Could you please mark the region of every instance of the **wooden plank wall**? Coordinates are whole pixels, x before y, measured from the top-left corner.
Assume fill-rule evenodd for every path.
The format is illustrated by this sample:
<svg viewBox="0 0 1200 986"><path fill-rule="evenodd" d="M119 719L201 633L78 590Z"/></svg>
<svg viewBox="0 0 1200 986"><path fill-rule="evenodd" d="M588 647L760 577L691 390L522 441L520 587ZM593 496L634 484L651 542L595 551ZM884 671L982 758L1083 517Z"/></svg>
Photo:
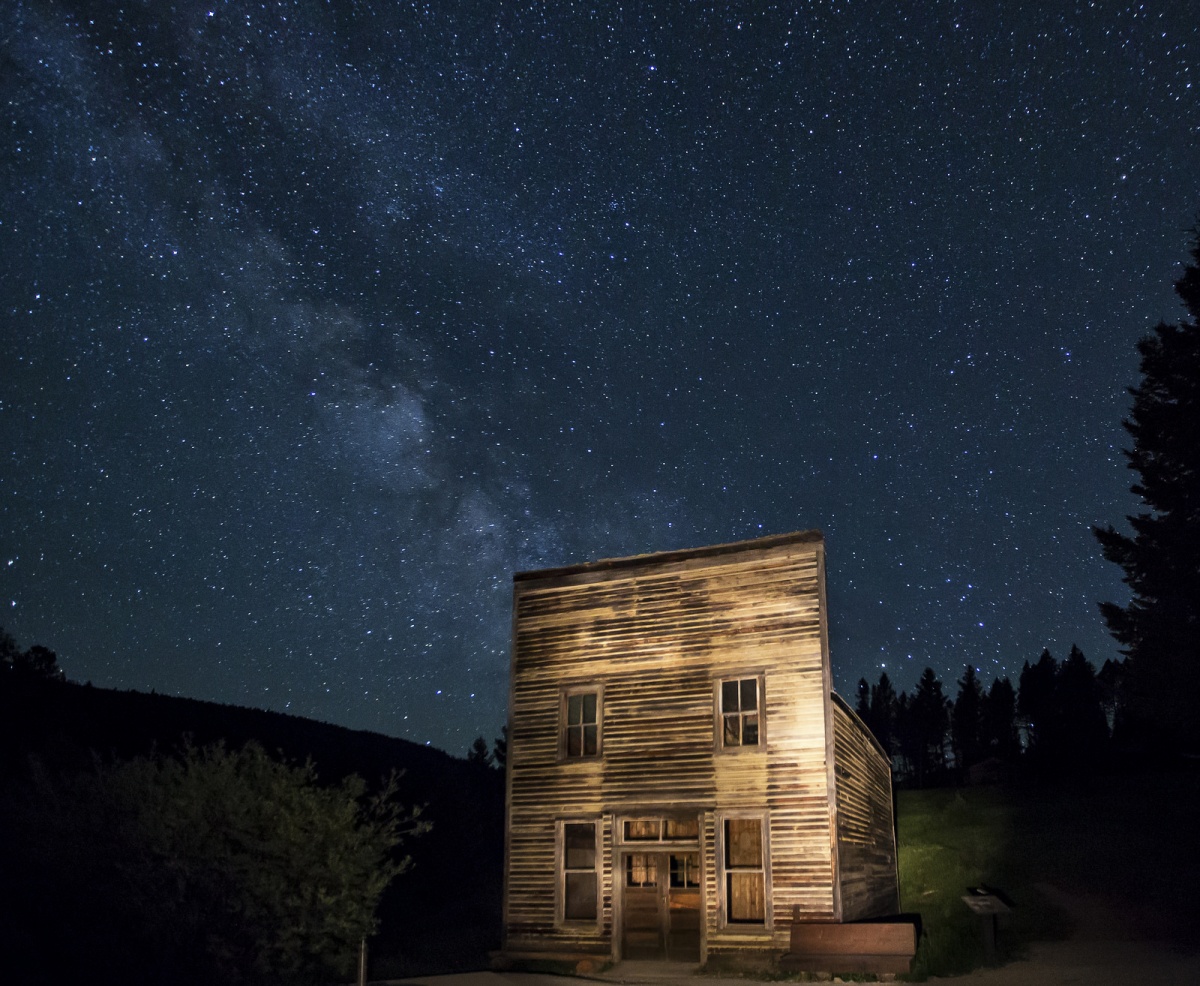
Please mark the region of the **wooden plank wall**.
<svg viewBox="0 0 1200 986"><path fill-rule="evenodd" d="M786 952L793 907L808 920L834 920L833 855L826 752L830 689L823 606L823 543L810 533L749 543L742 549L677 554L518 576L514 588L514 644L510 718L506 949L608 950L613 933L612 819L622 814L684 813L700 816L705 918L704 936L708 954L755 945ZM766 929L723 929L718 919L717 830L722 812L769 812L768 846L772 860L768 881L772 913ZM603 910L595 926L555 927L554 819L604 817ZM713 681L763 675L766 746L730 751L716 748ZM590 683L603 684L602 758L561 762L557 738L561 689Z"/></svg>
<svg viewBox="0 0 1200 986"><path fill-rule="evenodd" d="M865 726L840 697L834 696L834 719L838 865L843 921L850 921L898 913L899 908L898 877L893 817L890 763Z"/></svg>

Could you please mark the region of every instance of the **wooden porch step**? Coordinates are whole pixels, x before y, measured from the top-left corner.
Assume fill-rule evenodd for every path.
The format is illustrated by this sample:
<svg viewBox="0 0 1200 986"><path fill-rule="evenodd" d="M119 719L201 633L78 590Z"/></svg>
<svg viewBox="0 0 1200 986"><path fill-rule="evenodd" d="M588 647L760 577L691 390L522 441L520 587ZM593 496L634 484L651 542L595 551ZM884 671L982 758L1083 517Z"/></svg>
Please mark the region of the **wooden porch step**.
<svg viewBox="0 0 1200 986"><path fill-rule="evenodd" d="M870 921L849 923L792 923L790 951L781 957L779 964L788 971L823 972L855 972L881 974L908 972L916 949L917 937L915 924L907 921Z"/></svg>

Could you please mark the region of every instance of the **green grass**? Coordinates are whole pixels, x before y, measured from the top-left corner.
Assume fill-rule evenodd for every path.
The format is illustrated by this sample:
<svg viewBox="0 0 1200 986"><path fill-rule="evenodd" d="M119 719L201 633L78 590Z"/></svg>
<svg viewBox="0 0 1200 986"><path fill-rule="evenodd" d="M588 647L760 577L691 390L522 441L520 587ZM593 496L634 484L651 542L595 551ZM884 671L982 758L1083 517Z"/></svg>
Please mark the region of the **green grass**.
<svg viewBox="0 0 1200 986"><path fill-rule="evenodd" d="M911 977L919 979L963 973L984 964L981 922L960 900L968 887L986 884L1001 889L1017 906L1001 920L998 949L1001 962L1023 955L1031 942L1066 937L1071 931L1070 917L1050 904L1037 887L1047 883L1063 891L1105 897L1138 935L1182 943L1198 917L1194 891L1200 876L1200 858L1193 847L1200 809L1200 786L1195 772L1139 777L1097 778L1041 787L977 788L898 792L897 819L902 911L920 913L924 931Z"/></svg>

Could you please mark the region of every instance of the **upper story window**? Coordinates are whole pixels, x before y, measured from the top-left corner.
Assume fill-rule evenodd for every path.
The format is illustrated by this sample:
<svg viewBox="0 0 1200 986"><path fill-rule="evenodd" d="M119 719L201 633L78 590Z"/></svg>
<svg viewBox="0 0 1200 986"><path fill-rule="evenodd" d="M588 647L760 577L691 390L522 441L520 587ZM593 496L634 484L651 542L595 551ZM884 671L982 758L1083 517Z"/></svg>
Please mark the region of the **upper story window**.
<svg viewBox="0 0 1200 986"><path fill-rule="evenodd" d="M721 680L719 690L719 724L721 732L721 747L759 746L762 738L762 721L761 682L759 676L746 678Z"/></svg>
<svg viewBox="0 0 1200 986"><path fill-rule="evenodd" d="M597 686L567 689L563 694L561 714L562 732L560 750L566 759L575 759L599 756L601 749L602 690Z"/></svg>

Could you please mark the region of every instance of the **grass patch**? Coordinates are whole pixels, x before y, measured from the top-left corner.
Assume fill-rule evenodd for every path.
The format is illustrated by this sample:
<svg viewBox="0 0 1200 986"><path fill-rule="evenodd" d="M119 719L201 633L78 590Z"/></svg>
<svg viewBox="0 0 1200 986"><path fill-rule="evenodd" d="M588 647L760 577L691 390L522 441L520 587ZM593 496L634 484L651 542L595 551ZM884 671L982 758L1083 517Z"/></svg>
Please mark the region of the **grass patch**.
<svg viewBox="0 0 1200 986"><path fill-rule="evenodd" d="M1064 938L1073 930L1070 916L1052 905L1038 888L1046 883L1071 894L1085 894L1105 899L1136 936L1184 944L1200 915L1193 890L1200 878L1200 861L1190 845L1200 804L1200 783L1194 770L1175 774L1091 778L1052 785L901 791L897 800L898 846L902 911L920 913L924 930L911 978L961 974L985 964L980 920L960 900L969 887L985 884L1001 889L1016 905L1012 913L1002 918L997 943L1000 962L1023 955L1032 941Z"/></svg>
<svg viewBox="0 0 1200 986"><path fill-rule="evenodd" d="M915 979L960 974L985 964L981 919L968 910L962 899L968 888L985 884L1003 890L1016 906L1013 913L1002 918L997 955L1002 961L1017 955L1033 927L1060 935L1067 931L1060 917L1028 882L1015 847L1021 811L1009 792L994 788L899 791L897 816L901 903L902 910L922 915L922 937L912 974Z"/></svg>

